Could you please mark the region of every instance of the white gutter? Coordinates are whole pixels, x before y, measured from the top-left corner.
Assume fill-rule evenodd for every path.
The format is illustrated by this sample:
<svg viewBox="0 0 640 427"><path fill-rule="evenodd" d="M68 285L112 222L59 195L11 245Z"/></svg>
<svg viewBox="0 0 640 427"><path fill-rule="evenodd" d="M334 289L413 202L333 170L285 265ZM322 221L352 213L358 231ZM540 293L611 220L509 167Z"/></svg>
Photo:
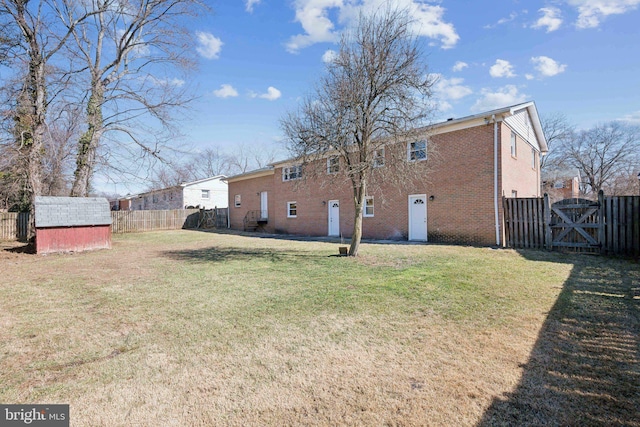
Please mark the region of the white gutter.
<svg viewBox="0 0 640 427"><path fill-rule="evenodd" d="M491 118L493 122L494 126L494 200L495 222L496 240L496 244L499 248L501 245L500 225L499 210L499 199L498 176L498 124L494 113Z"/></svg>

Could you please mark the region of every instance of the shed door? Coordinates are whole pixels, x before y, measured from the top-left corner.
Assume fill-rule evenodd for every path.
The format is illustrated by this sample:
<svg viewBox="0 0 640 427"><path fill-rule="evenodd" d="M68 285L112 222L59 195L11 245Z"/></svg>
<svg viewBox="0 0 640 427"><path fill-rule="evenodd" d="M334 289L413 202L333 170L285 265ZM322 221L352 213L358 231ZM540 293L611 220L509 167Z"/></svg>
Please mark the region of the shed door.
<svg viewBox="0 0 640 427"><path fill-rule="evenodd" d="M337 200L330 200L328 203L328 236L339 236L340 234L339 201Z"/></svg>
<svg viewBox="0 0 640 427"><path fill-rule="evenodd" d="M408 208L409 212L409 240L422 241L427 241L427 223L426 200L426 195L409 195L409 204Z"/></svg>

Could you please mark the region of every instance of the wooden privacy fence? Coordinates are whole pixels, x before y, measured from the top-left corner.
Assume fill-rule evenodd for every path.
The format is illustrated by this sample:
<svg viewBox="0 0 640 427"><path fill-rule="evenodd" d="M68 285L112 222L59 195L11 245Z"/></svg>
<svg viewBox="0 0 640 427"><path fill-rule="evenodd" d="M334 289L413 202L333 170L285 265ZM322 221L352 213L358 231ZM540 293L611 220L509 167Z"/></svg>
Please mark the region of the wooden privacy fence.
<svg viewBox="0 0 640 427"><path fill-rule="evenodd" d="M197 228L199 219L199 209L176 209L174 210L148 210L126 211L112 211L112 233L119 233L142 232L146 231L165 230Z"/></svg>
<svg viewBox="0 0 640 427"><path fill-rule="evenodd" d="M505 237L506 247L556 250L566 250L584 253L599 253L632 256L640 256L640 196L605 196L601 193L598 200L569 199L550 205L548 197L538 198L503 198Z"/></svg>
<svg viewBox="0 0 640 427"><path fill-rule="evenodd" d="M164 230L197 228L200 221L200 211L197 209L177 209L175 210L150 210L128 211L111 211L112 225L111 229L113 233L123 233ZM0 240L24 240L28 234L29 219L30 214L25 212L23 213L0 213Z"/></svg>
<svg viewBox="0 0 640 427"><path fill-rule="evenodd" d="M8 240L25 239L28 234L29 226L29 218L30 216L28 212L22 212L18 213L0 213L0 240Z"/></svg>

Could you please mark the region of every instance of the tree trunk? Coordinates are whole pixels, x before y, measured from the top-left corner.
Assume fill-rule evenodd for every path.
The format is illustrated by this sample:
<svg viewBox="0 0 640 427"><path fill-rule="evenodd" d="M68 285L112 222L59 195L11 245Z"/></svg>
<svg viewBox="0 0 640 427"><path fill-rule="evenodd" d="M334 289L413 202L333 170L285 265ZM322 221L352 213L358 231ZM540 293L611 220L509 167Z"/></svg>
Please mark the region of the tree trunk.
<svg viewBox="0 0 640 427"><path fill-rule="evenodd" d="M363 182L359 187L354 187L355 214L354 219L354 226L348 256L357 256L362 236L363 213L366 186Z"/></svg>
<svg viewBox="0 0 640 427"><path fill-rule="evenodd" d="M43 183L42 163L43 159L46 109L46 85L44 61L39 51L31 51L30 67L27 88L31 105L31 110L28 118L29 123L25 132L20 135L20 142L27 150L27 180L31 215L28 230L27 239L31 241L35 238L35 197L42 195Z"/></svg>
<svg viewBox="0 0 640 427"><path fill-rule="evenodd" d="M87 117L88 129L80 138L78 142L78 150L76 160L75 178L71 192L71 197L84 197L88 196L91 179L93 175L96 159L96 154L104 127L102 112L102 107L104 100L104 88L100 79L94 79L92 86L92 91L87 108Z"/></svg>

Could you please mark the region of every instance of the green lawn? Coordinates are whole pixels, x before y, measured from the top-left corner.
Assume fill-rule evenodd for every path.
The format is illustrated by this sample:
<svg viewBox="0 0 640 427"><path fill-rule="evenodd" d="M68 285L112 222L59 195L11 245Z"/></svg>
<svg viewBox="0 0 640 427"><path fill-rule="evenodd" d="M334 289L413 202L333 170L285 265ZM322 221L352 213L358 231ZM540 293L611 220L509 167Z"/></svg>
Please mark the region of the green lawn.
<svg viewBox="0 0 640 427"><path fill-rule="evenodd" d="M359 258L336 257L338 245L190 231L177 231L114 236L113 250L42 257L5 251L0 256L3 284L0 288L0 403L70 403L73 426L300 425L435 425L558 424L578 420L578 425L640 425L635 417L640 397L639 341L640 267L634 262L595 257L448 246L363 244ZM601 411L580 409L585 403L605 408ZM604 327L608 339L598 341Z"/></svg>

